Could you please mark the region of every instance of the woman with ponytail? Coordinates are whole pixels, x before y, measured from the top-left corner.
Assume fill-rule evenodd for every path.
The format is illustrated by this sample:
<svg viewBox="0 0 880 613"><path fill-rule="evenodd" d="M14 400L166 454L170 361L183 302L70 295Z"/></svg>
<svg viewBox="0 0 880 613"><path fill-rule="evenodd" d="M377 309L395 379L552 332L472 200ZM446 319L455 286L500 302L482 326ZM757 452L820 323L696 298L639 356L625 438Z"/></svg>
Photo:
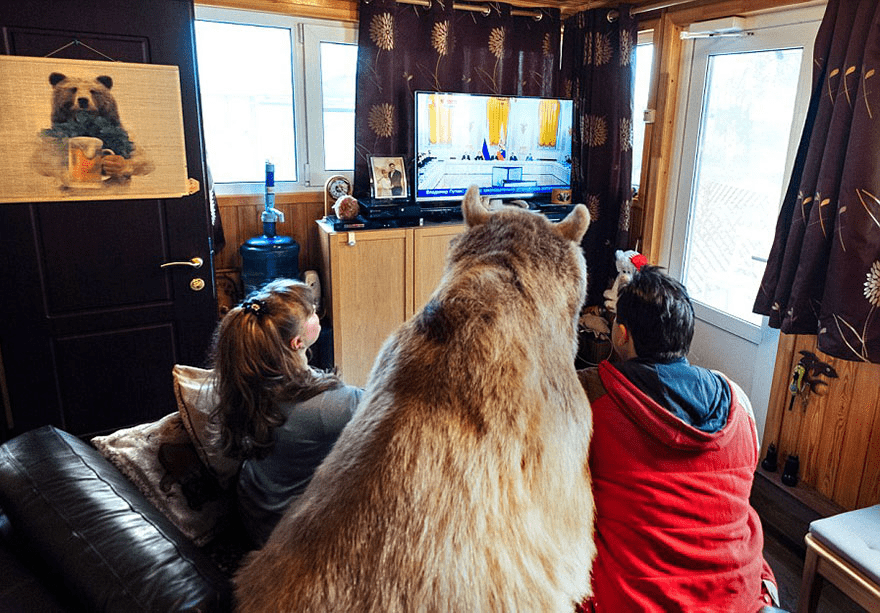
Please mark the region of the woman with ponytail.
<svg viewBox="0 0 880 613"><path fill-rule="evenodd" d="M216 416L221 427L221 445L228 456L243 460L237 486L238 504L242 521L255 545L261 547L286 509L297 501L356 409L363 390L344 384L336 374L312 368L308 363L307 350L317 339L321 329L310 287L300 281L281 279L273 281L250 295L239 305L228 312L219 325L214 339L213 362L219 399Z"/></svg>

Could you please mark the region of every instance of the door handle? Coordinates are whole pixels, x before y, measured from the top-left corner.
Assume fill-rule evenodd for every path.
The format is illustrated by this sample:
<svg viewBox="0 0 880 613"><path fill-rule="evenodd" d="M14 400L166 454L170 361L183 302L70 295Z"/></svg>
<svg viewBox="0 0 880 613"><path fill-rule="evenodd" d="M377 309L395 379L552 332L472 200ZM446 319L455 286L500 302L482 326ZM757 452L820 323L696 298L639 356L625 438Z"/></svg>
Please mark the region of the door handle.
<svg viewBox="0 0 880 613"><path fill-rule="evenodd" d="M178 266L187 266L198 269L202 266L204 262L202 258L198 257L194 257L188 261L168 262L161 264L160 267L163 268Z"/></svg>

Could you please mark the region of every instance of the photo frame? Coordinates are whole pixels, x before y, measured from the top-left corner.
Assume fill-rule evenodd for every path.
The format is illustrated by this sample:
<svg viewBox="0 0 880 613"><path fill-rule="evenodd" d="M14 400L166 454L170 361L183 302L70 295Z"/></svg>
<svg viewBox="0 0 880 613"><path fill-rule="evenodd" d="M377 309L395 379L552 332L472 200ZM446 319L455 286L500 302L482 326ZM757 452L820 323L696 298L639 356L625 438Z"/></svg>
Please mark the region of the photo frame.
<svg viewBox="0 0 880 613"><path fill-rule="evenodd" d="M370 156L370 163L372 196L374 200L384 200L407 199L409 195L409 189L403 156Z"/></svg>
<svg viewBox="0 0 880 613"><path fill-rule="evenodd" d="M179 71L178 66L0 55L0 91L3 102L0 111L0 155L5 161L0 167L0 202L175 198L191 193L187 169Z"/></svg>

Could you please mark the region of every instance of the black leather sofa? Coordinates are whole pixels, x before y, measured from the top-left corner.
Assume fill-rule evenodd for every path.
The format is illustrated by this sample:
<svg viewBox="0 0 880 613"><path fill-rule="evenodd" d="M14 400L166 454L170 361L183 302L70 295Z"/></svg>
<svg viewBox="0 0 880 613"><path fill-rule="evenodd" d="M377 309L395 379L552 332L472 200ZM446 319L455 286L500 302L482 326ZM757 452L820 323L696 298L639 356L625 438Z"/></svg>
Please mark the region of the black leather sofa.
<svg viewBox="0 0 880 613"><path fill-rule="evenodd" d="M0 446L0 613L30 611L71 611L135 613L141 611L230 611L232 602L230 578L206 552L196 547L145 498L142 493L91 445L54 427L45 426L18 436Z"/></svg>

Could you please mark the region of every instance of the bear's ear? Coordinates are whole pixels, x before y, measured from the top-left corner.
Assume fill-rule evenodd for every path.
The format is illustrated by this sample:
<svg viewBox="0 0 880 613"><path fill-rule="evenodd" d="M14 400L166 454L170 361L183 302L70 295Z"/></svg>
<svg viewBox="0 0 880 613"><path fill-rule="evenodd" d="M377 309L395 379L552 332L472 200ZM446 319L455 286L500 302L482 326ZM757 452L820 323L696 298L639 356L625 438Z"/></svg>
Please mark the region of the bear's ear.
<svg viewBox="0 0 880 613"><path fill-rule="evenodd" d="M590 224L590 216L587 207L582 204L578 204L572 210L563 220L554 225L561 236L575 242L580 242L587 230Z"/></svg>
<svg viewBox="0 0 880 613"><path fill-rule="evenodd" d="M103 75L105 76L100 76L96 77L96 81L97 81L103 85L108 89L111 89L113 84L112 78L109 76Z"/></svg>
<svg viewBox="0 0 880 613"><path fill-rule="evenodd" d="M480 197L478 185L471 185L465 195L461 205L463 216L466 223L470 228L485 223L491 214L483 204Z"/></svg>
<svg viewBox="0 0 880 613"><path fill-rule="evenodd" d="M57 72L54 72L49 75L49 82L53 87L59 83L67 78L65 75Z"/></svg>

